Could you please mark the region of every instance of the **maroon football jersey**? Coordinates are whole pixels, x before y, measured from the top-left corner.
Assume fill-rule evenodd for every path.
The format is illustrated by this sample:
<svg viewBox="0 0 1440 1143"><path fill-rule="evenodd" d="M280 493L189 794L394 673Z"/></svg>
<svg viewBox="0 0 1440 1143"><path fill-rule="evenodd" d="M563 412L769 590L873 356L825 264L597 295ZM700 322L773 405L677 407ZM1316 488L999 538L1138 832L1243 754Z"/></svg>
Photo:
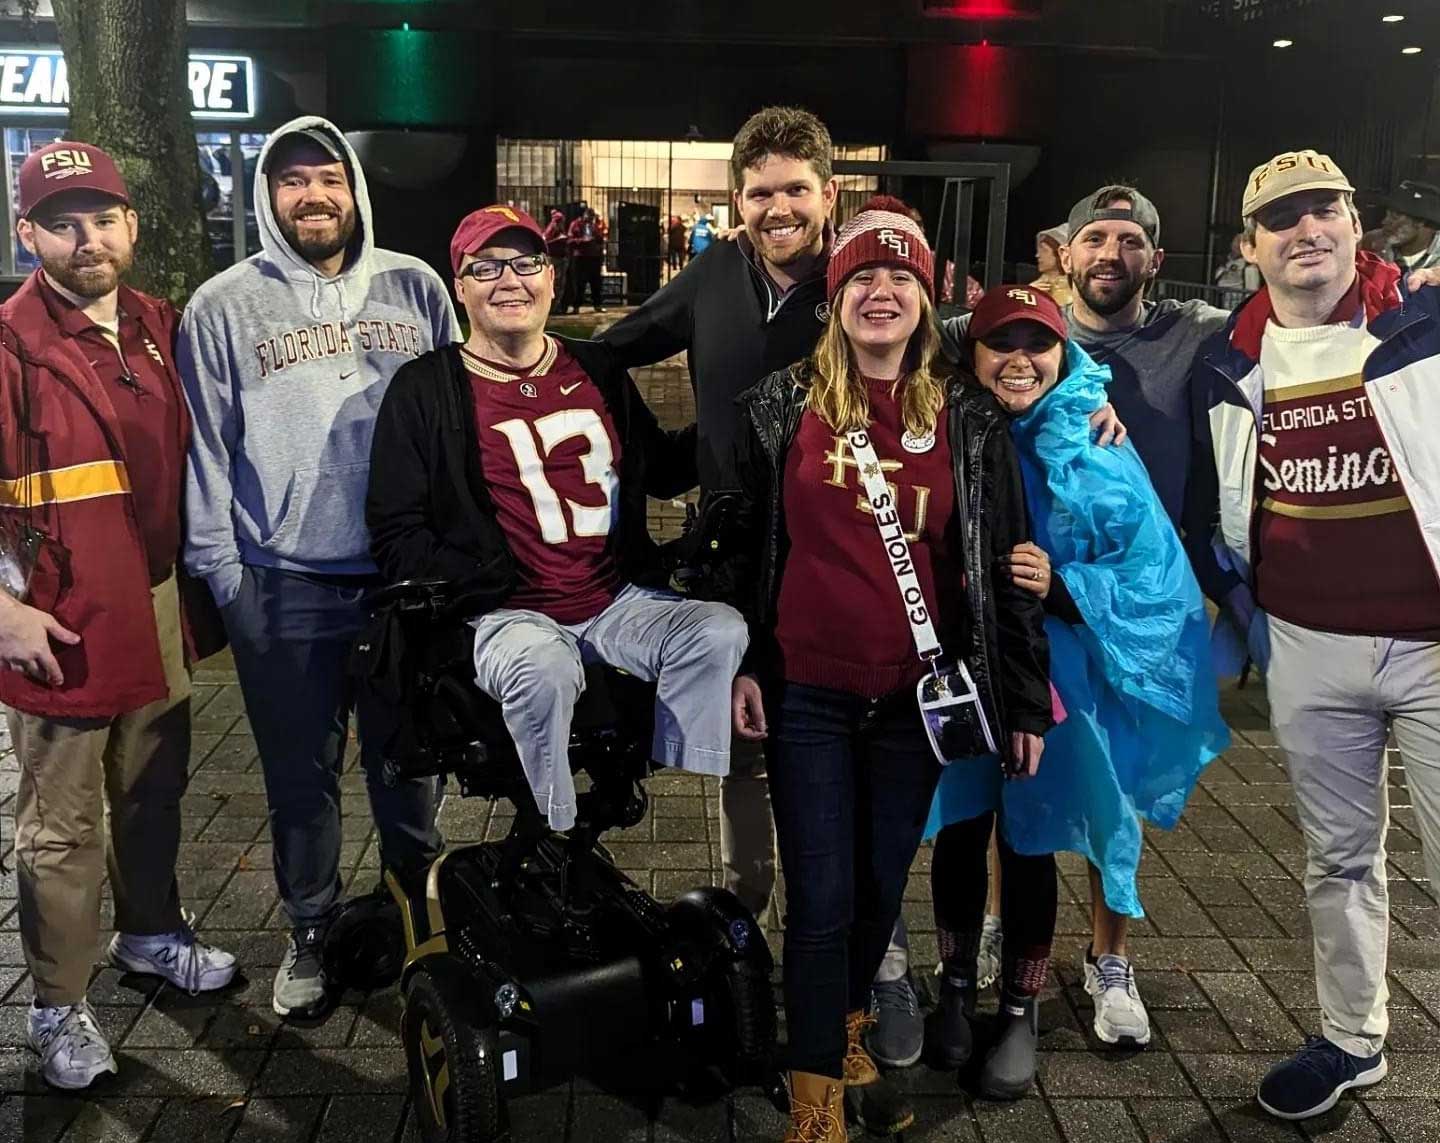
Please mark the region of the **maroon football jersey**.
<svg viewBox="0 0 1440 1143"><path fill-rule="evenodd" d="M461 349L473 392L483 473L502 529L518 564L521 585L506 606L539 611L566 625L592 618L612 602L621 585L610 541L619 508L620 442L599 388L557 341L547 336L541 359L530 369L514 371Z"/></svg>

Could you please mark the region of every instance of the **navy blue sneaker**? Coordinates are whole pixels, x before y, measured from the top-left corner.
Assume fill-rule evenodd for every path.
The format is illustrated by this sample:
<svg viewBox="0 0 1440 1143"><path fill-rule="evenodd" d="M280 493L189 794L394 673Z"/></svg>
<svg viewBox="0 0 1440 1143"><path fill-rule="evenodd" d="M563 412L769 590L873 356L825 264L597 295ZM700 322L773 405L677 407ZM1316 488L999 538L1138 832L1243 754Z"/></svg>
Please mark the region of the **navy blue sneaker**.
<svg viewBox="0 0 1440 1143"><path fill-rule="evenodd" d="M1385 1078L1389 1068L1382 1052L1366 1057L1353 1056L1323 1037L1311 1036L1296 1055L1273 1066L1260 1083L1257 1098L1260 1106L1271 1115L1288 1120L1300 1120L1323 1114L1335 1106L1343 1092L1351 1088L1371 1086Z"/></svg>

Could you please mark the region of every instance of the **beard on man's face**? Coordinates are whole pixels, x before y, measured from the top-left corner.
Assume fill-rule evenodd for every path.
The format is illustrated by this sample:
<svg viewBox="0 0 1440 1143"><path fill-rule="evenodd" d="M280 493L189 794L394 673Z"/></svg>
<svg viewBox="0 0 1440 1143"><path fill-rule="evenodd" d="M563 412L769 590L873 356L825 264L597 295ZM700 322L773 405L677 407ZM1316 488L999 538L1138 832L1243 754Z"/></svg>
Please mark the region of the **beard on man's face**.
<svg viewBox="0 0 1440 1143"><path fill-rule="evenodd" d="M1125 263L1098 263L1082 273L1071 272L1069 279L1072 288L1094 313L1104 316L1110 316L1124 309L1142 288L1145 281L1145 275L1140 272L1131 272ZM1117 273L1121 276L1101 279L1098 275L1112 275Z"/></svg>
<svg viewBox="0 0 1440 1143"><path fill-rule="evenodd" d="M330 212L336 220L335 232L329 236L311 235L302 237L297 220L299 216L317 213L315 206L302 204L285 215L278 216L277 221L283 235L294 250L308 262L312 263L326 260L345 250L354 235L356 224L356 215L353 209L343 212L331 208Z"/></svg>
<svg viewBox="0 0 1440 1143"><path fill-rule="evenodd" d="M133 265L133 249L122 252L106 254L98 257L73 255L64 259L42 257L42 266L52 281L77 296L92 300L106 296L117 288L121 278Z"/></svg>

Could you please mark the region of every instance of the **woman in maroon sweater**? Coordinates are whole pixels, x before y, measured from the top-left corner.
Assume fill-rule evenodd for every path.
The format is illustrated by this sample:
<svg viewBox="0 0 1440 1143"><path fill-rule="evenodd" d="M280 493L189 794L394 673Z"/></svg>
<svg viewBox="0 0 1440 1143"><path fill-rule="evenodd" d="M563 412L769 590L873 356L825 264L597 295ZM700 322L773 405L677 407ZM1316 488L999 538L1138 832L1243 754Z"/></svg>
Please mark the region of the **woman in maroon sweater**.
<svg viewBox="0 0 1440 1143"><path fill-rule="evenodd" d="M933 258L919 227L904 214L868 208L839 232L828 267L829 321L813 357L767 378L743 397L751 431L742 441L737 467L742 485L737 530L742 546L720 569L721 592L748 617L753 647L734 689L736 733L765 740L787 897L784 985L789 1031L792 1123L785 1143L827 1143L845 1139L842 1093L852 1090L852 1111L871 1131L894 1134L914 1120L906 1101L885 1084L863 1044L870 985L887 946L940 771L918 711L915 686L926 671L846 433L865 430L891 493L879 523L905 532L918 585L947 655L968 662L1012 773L1034 773L1051 718L1042 607L995 569L998 558L1029 538L1019 468L1000 408L989 393L953 384L941 360L933 307Z"/></svg>

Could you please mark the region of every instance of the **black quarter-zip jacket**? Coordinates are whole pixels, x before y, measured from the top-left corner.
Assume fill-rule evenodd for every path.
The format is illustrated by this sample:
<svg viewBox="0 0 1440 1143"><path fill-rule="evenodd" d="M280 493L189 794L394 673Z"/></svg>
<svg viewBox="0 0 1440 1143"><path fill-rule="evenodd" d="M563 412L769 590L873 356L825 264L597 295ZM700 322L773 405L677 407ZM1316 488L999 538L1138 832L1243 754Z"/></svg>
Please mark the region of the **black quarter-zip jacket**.
<svg viewBox="0 0 1440 1143"><path fill-rule="evenodd" d="M773 283L754 263L750 244L743 234L735 241L714 243L636 311L601 335L628 369L652 364L681 352L688 352L688 364L697 407L697 465L702 491L735 488L734 456L744 416L735 399L768 375L811 355L828 318L824 257L811 276L780 297Z"/></svg>

